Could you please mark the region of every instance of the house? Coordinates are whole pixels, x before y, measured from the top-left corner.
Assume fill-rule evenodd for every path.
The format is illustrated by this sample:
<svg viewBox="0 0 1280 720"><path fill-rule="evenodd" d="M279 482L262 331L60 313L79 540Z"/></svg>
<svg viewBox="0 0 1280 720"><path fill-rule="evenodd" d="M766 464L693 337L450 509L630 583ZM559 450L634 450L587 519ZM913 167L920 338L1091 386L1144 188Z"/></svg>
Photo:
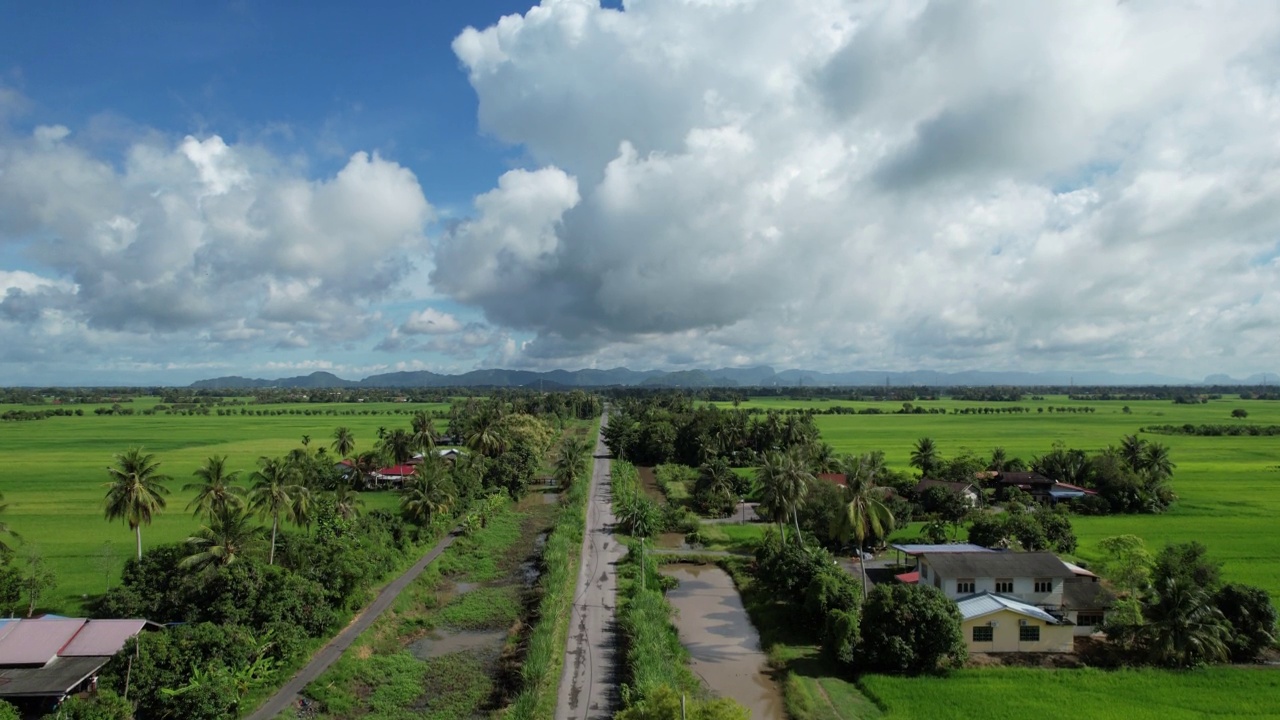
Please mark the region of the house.
<svg viewBox="0 0 1280 720"><path fill-rule="evenodd" d="M1069 620L1057 617L1036 606L1005 596L988 592L980 592L959 599L957 603L962 619L962 633L969 652L1001 653L1014 652L1043 652L1068 653L1074 650L1074 626Z"/></svg>
<svg viewBox="0 0 1280 720"><path fill-rule="evenodd" d="M1035 472L997 472L991 480L998 490L1003 489L1016 488L1029 493L1034 498L1052 503L1064 500L1069 500L1098 494L1094 491L1066 483L1062 483Z"/></svg>
<svg viewBox="0 0 1280 720"><path fill-rule="evenodd" d="M124 646L128 639L144 630L159 630L161 626L141 619L87 619L49 616L35 619L0 620L0 699L12 703L28 714L44 714L71 695L95 690L98 671Z"/></svg>
<svg viewBox="0 0 1280 720"><path fill-rule="evenodd" d="M922 496L925 491L933 487L942 487L964 498L972 508L980 505L982 498L981 491L972 483L943 481L929 478L922 478L915 487L916 497Z"/></svg>
<svg viewBox="0 0 1280 720"><path fill-rule="evenodd" d="M1064 583L1063 604L1061 610L1063 616L1074 624L1076 635L1089 635L1099 631L1106 620L1106 614L1116 598L1094 575L1092 581L1087 577L1078 575Z"/></svg>
<svg viewBox="0 0 1280 720"><path fill-rule="evenodd" d="M384 485L389 485L395 487L401 487L407 478L413 475L415 471L415 466L408 464L402 464L381 468L374 472L369 478L371 487L380 487Z"/></svg>
<svg viewBox="0 0 1280 720"><path fill-rule="evenodd" d="M817 473L817 479L829 482L841 487L847 487L847 479L845 474L841 473Z"/></svg>
<svg viewBox="0 0 1280 720"><path fill-rule="evenodd" d="M1075 576L1058 557L1049 552L925 552L918 557L919 583L933 585L953 600L984 592L996 594L1040 607L1056 610L1063 605L1063 588L1065 581Z"/></svg>

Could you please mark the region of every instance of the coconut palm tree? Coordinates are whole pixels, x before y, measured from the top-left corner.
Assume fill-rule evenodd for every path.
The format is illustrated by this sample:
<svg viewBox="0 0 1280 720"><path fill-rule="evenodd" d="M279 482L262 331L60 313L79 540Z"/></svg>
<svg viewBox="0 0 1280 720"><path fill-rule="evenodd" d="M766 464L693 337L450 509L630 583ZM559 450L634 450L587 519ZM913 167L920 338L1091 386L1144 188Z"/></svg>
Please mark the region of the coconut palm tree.
<svg viewBox="0 0 1280 720"><path fill-rule="evenodd" d="M930 437L923 437L918 440L911 454L909 465L920 470L922 477L928 477L932 475L940 463L940 457L936 445Z"/></svg>
<svg viewBox="0 0 1280 720"><path fill-rule="evenodd" d="M201 527L194 536L187 538L187 542L193 553L178 563L180 568L200 571L233 564L247 553L252 552L261 543L264 529L254 523L252 515L242 506L232 505L224 507L212 517L209 524Z"/></svg>
<svg viewBox="0 0 1280 720"><path fill-rule="evenodd" d="M726 461L722 458L716 458L704 464L699 468L699 476L696 486L696 491L713 499L722 499L728 502L725 509L731 512L734 506L736 482L736 477ZM720 505L715 505L718 510Z"/></svg>
<svg viewBox="0 0 1280 720"><path fill-rule="evenodd" d="M141 448L136 447L117 455L115 465L106 469L112 480L104 485L108 490L105 499L105 516L108 521L123 519L135 533L137 546L137 559L142 560L141 526L150 524L155 514L167 507L164 497L171 491L161 483L172 479L158 470L160 463L155 460L155 455L144 453Z"/></svg>
<svg viewBox="0 0 1280 720"><path fill-rule="evenodd" d="M437 516L448 512L455 500L446 475L438 466L432 463L425 463L416 469L413 475L408 478L401 497L401 509L406 518L420 525L428 524Z"/></svg>
<svg viewBox="0 0 1280 720"><path fill-rule="evenodd" d="M426 411L418 411L411 418L411 440L413 447L421 452L426 453L434 449L436 444L432 420Z"/></svg>
<svg viewBox="0 0 1280 720"><path fill-rule="evenodd" d="M354 435L348 427L341 426L336 428L332 436L333 439L332 448L341 458L345 459L350 457L355 448L355 440Z"/></svg>
<svg viewBox="0 0 1280 720"><path fill-rule="evenodd" d="M876 485L872 474L865 471L863 459L849 455L842 460L841 465L846 477L847 484L844 495L845 505L844 511L837 518L831 532L842 541L854 540L859 554L864 597L867 593L867 582L864 563L861 559L861 554L868 538L884 538L894 529L895 519L887 504L888 490Z"/></svg>
<svg viewBox="0 0 1280 720"><path fill-rule="evenodd" d="M501 418L498 412L487 409L475 417L465 440L466 446L473 451L488 457L494 457L500 454L505 450L506 440L503 436L500 427Z"/></svg>
<svg viewBox="0 0 1280 720"><path fill-rule="evenodd" d="M761 490L762 504L774 517L779 523L780 529L784 528L786 520L789 514L794 520L797 542L801 541L798 521L798 508L802 505L810 483L814 481L814 477L807 469L798 447L793 447L784 452L771 452L766 454L756 473ZM785 528L781 536L785 541Z"/></svg>
<svg viewBox="0 0 1280 720"><path fill-rule="evenodd" d="M581 439L570 437L561 442L558 456L553 473L553 478L562 491L567 490L578 476L585 471L587 452L587 446Z"/></svg>
<svg viewBox="0 0 1280 720"><path fill-rule="evenodd" d="M242 507L244 503L245 488L232 484L241 471L226 470L226 456L211 456L192 474L201 481L189 484L183 486L183 492L196 491L196 496L187 506L187 510L193 510L193 515L206 515L211 520L232 507Z"/></svg>
<svg viewBox="0 0 1280 720"><path fill-rule="evenodd" d="M355 491L347 484L339 484L331 496L334 503L334 511L337 516L345 520L352 520L359 516L361 512L360 508L364 506L364 501L359 497L359 493Z"/></svg>
<svg viewBox="0 0 1280 720"><path fill-rule="evenodd" d="M295 470L291 465L279 458L262 457L260 461L260 469L253 474L254 485L249 494L250 507L264 518L270 517L272 521L271 542L269 557L269 565L273 565L279 522L282 515L289 519L292 515L293 495L302 490L296 482Z"/></svg>
<svg viewBox="0 0 1280 720"><path fill-rule="evenodd" d="M405 429L397 428L386 433L380 442L379 447L393 464L404 464L413 457L414 443L412 434Z"/></svg>
<svg viewBox="0 0 1280 720"><path fill-rule="evenodd" d="M1141 471L1154 480L1163 480L1171 477L1176 466L1171 460L1168 447L1160 443L1147 442L1143 450L1141 460Z"/></svg>
<svg viewBox="0 0 1280 720"><path fill-rule="evenodd" d="M298 484L290 494L289 516L296 525L302 527L309 533L314 519L313 508L315 494L309 487Z"/></svg>
<svg viewBox="0 0 1280 720"><path fill-rule="evenodd" d="M1190 667L1201 663L1225 661L1229 654L1227 642L1231 632L1230 626L1205 590L1170 577L1159 584L1143 606L1144 623L1139 630L1140 637L1153 662L1173 667Z"/></svg>
<svg viewBox="0 0 1280 720"><path fill-rule="evenodd" d="M1119 451L1120 456L1131 471L1136 473L1141 471L1143 464L1143 459L1146 441L1137 437L1136 435L1126 435L1121 440Z"/></svg>
<svg viewBox="0 0 1280 720"><path fill-rule="evenodd" d="M837 471L838 460L833 446L825 442L807 445L807 451L809 467L814 473L829 473Z"/></svg>
<svg viewBox="0 0 1280 720"><path fill-rule="evenodd" d="M21 537L9 527L7 523L0 521L0 536L6 535L10 538L17 541L21 542ZM11 546L0 540L0 561L12 555L14 551ZM2 493L0 493L0 516L8 509L8 504L4 502L4 498Z"/></svg>

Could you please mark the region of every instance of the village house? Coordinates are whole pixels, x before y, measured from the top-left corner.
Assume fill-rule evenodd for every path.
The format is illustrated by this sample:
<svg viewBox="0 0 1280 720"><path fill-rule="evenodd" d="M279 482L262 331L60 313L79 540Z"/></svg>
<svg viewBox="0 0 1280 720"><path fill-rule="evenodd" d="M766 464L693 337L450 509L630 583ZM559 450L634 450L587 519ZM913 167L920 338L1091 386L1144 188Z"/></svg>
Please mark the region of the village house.
<svg viewBox="0 0 1280 720"><path fill-rule="evenodd" d="M1047 552L972 552L950 553L926 552L918 557L919 583L935 586L954 600L985 592L999 595L1055 611L1063 606L1063 590L1065 582L1076 576L1057 556Z"/></svg>
<svg viewBox="0 0 1280 720"><path fill-rule="evenodd" d="M1071 653L1074 647L1074 626L1069 620L1057 617L1036 606L990 592L981 592L960 599L957 603L962 619L962 633L969 652L999 653L1018 652L1038 652Z"/></svg>
<svg viewBox="0 0 1280 720"><path fill-rule="evenodd" d="M982 497L980 489L972 483L945 481L927 478L923 478L916 484L915 491L918 498L927 490L933 487L942 487L964 498L971 507L976 507L982 504Z"/></svg>

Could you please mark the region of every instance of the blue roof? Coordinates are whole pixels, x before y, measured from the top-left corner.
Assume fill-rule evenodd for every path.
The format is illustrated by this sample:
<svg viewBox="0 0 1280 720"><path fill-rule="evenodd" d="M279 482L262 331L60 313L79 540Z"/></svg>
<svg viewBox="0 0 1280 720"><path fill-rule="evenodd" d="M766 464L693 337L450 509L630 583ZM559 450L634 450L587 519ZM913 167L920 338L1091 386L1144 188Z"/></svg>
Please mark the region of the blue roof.
<svg viewBox="0 0 1280 720"><path fill-rule="evenodd" d="M1044 621L1049 624L1063 624L1058 619L1038 607L1007 597L983 591L984 592L958 599L957 605L964 620L970 620L1005 610Z"/></svg>

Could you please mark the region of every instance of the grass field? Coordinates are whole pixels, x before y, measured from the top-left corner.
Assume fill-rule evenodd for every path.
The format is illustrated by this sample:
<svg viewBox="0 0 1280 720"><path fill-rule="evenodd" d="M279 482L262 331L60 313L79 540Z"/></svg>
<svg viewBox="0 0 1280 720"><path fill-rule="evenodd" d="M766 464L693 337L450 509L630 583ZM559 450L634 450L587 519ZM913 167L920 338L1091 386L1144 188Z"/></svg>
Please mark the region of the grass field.
<svg viewBox="0 0 1280 720"><path fill-rule="evenodd" d="M1173 485L1181 500L1165 515L1078 517L1072 521L1081 542L1079 556L1089 560L1100 539L1127 532L1141 536L1155 549L1168 542L1199 540L1208 546L1213 557L1225 561L1225 578L1262 587L1280 599L1280 557L1275 552L1280 540L1280 437L1209 437L1145 435L1149 439L1169 445L1176 468ZM1169 401L1072 401L1060 396L1012 403L1033 409L1031 413L998 415L820 415L815 418L823 439L842 453L883 450L891 467L907 469L911 448L919 437L931 436L944 456L951 457L965 449L987 456L996 445L1025 460L1049 450L1055 441L1089 451L1101 449L1144 426L1170 424L1280 424L1280 401L1242 401L1232 396L1200 405L1176 405ZM820 410L837 405L856 408L877 407L889 412L901 407L901 403L864 403L849 401L796 401L772 399L743 402L741 408L811 407ZM912 403L927 408L1000 407L1001 403L964 403L945 400ZM1093 413L1035 412L1035 407L1094 407ZM1245 408L1249 415L1244 421L1230 418L1232 409Z"/></svg>
<svg viewBox="0 0 1280 720"><path fill-rule="evenodd" d="M54 417L33 421L0 423L0 490L9 506L3 520L23 538L23 545L36 547L58 574L58 589L41 604L47 611L78 613L84 596L100 593L118 577L124 561L134 553L133 534L123 522L107 523L102 516L107 468L117 454L136 444L157 455L163 472L172 476L167 510L142 531L144 547L185 539L200 526L184 509L193 495L180 489L193 479L191 473L211 455L228 455L228 468L244 470L240 483L245 485L260 456L280 456L301 445L302 435L310 435L312 451L330 444L333 430L340 425L353 429L358 452L373 448L378 427L408 429L410 416L404 412L444 410L447 404L372 403L368 404L308 404L248 406L252 409L349 412L358 408L360 415L200 416L145 415L95 416L92 405L86 405L84 417ZM396 507L399 499L390 492L364 492L365 510ZM127 405L138 410L155 405L153 397ZM0 412L21 406L0 406Z"/></svg>
<svg viewBox="0 0 1280 720"><path fill-rule="evenodd" d="M1181 672L1143 669L1110 672L1097 670L1042 670L1019 668L987 668L954 672L945 678L909 678L870 676L860 681L865 693L882 707L886 718L933 718L937 720L983 718L989 720L1068 717L1101 720L1191 720L1199 718L1280 718L1280 673L1273 669L1215 668Z"/></svg>

